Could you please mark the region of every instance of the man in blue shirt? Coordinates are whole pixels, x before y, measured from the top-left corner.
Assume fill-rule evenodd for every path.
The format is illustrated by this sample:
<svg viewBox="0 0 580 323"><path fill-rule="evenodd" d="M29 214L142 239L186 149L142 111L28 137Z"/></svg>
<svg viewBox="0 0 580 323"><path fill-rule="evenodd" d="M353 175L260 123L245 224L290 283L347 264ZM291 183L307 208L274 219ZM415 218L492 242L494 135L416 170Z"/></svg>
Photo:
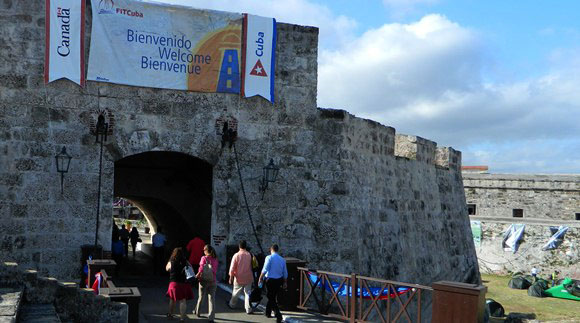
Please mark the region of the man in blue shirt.
<svg viewBox="0 0 580 323"><path fill-rule="evenodd" d="M152 238L152 242L154 254L154 275L160 273L158 274L164 273L163 269L165 265L164 264L166 260L164 255L165 249L166 237L162 232L162 227L158 225L157 231Z"/></svg>
<svg viewBox="0 0 580 323"><path fill-rule="evenodd" d="M277 320L277 322L282 322L282 316L277 303L277 296L280 288L287 289L287 282L288 274L285 259L277 253L279 249L278 244L273 244L270 249L271 255L266 257L263 269L259 279L259 283L261 286L265 278L267 289L267 296L268 300L265 315L266 317L270 317L273 310Z"/></svg>

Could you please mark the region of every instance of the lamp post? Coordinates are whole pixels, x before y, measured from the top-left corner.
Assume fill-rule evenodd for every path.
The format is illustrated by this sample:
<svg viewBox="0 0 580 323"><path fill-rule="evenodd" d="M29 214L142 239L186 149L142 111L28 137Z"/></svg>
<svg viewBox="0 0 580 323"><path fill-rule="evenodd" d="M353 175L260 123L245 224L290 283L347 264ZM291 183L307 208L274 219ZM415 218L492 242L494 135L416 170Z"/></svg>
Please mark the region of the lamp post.
<svg viewBox="0 0 580 323"><path fill-rule="evenodd" d="M63 194L63 190L64 174L68 172L70 164L72 157L66 152L66 148L67 147L63 146L61 152L55 156L56 161L57 173L58 171L61 175L61 195Z"/></svg>
<svg viewBox="0 0 580 323"><path fill-rule="evenodd" d="M266 190L268 186L268 183L272 183L276 181L279 171L279 167L275 165L273 159L270 159L270 160L269 164L263 167L263 173L262 182L260 188L260 189L262 193L262 200L263 198Z"/></svg>
<svg viewBox="0 0 580 323"><path fill-rule="evenodd" d="M101 187L102 175L102 170L103 150L104 142L106 142L109 129L109 125L106 121L104 113L100 113L97 122L95 130L96 141L94 142L100 144L99 170L98 184L97 199L96 222L94 249L96 251L97 247L100 217Z"/></svg>

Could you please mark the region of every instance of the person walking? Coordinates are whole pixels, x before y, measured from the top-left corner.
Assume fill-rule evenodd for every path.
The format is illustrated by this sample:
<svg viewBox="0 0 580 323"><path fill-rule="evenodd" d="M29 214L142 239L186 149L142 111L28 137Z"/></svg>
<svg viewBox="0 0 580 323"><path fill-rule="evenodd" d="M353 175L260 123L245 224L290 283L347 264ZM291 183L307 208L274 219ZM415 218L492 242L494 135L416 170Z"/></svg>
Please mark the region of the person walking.
<svg viewBox="0 0 580 323"><path fill-rule="evenodd" d="M557 281L559 272L560 271L556 270L551 274L552 281L552 285L550 286L554 287Z"/></svg>
<svg viewBox="0 0 580 323"><path fill-rule="evenodd" d="M200 310L206 295L208 299L208 318L209 322L214 322L215 312L214 306L215 302L215 296L217 284L216 275L218 267L218 262L216 253L214 248L209 245L205 245L204 250L203 249L205 256L202 257L199 264L199 270L196 277L199 281L199 290L198 299L194 314L201 318Z"/></svg>
<svg viewBox="0 0 580 323"><path fill-rule="evenodd" d="M129 231L127 230L125 225L123 224L121 227L120 231L119 229L119 235L122 242L124 246L124 255L127 256L128 256L128 247L130 236Z"/></svg>
<svg viewBox="0 0 580 323"><path fill-rule="evenodd" d="M116 239L117 240L112 241L112 246L111 251L112 257L116 264L115 269L115 276L118 277L119 275L120 268L122 264L124 256L124 246L118 235L117 234Z"/></svg>
<svg viewBox="0 0 580 323"><path fill-rule="evenodd" d="M114 223L113 222L112 235L112 241L114 242L118 240L119 238L119 227Z"/></svg>
<svg viewBox="0 0 580 323"><path fill-rule="evenodd" d="M536 267L533 267L531 270L531 275L533 276L534 280L534 282L537 278L538 270Z"/></svg>
<svg viewBox="0 0 580 323"><path fill-rule="evenodd" d="M244 301L245 310L247 314L252 314L252 309L250 305L250 296L252 289L252 284L254 280L252 266L252 255L247 250L247 244L245 240L241 240L238 245L240 250L233 256L229 272L229 283L233 285L232 297L227 304L230 308L234 309L242 290L245 298Z"/></svg>
<svg viewBox="0 0 580 323"><path fill-rule="evenodd" d="M268 300L265 315L267 317L271 317L272 310L274 311L277 322L282 322L282 316L277 303L277 296L281 288L286 289L287 287L287 283L288 273L285 259L278 254L279 248L278 244L273 244L270 249L271 254L266 257L263 269L259 279L259 285L262 285L265 279L267 290L267 296Z"/></svg>
<svg viewBox="0 0 580 323"><path fill-rule="evenodd" d="M154 265L153 263L154 269L153 268L154 274L160 273L161 267L164 261L164 253L166 238L164 234L161 226L159 226L156 233L152 236L152 242L154 254Z"/></svg>
<svg viewBox="0 0 580 323"><path fill-rule="evenodd" d="M167 316L170 320L173 316L173 312L175 303L179 302L180 321L185 321L186 317L186 312L187 300L190 300L194 298L193 292L190 285L186 282L185 267L188 263L182 248L179 247L174 249L166 265L165 270L170 274L170 282L166 294L169 299L169 306Z"/></svg>
<svg viewBox="0 0 580 323"><path fill-rule="evenodd" d="M141 240L139 237L139 233L136 227L133 227L130 233L130 242L132 247L133 257L134 259L135 257L137 243Z"/></svg>
<svg viewBox="0 0 580 323"><path fill-rule="evenodd" d="M205 242L201 238L197 236L187 243L186 249L189 254L189 261L193 268L196 273L199 271L199 264L201 259L204 255L204 251Z"/></svg>

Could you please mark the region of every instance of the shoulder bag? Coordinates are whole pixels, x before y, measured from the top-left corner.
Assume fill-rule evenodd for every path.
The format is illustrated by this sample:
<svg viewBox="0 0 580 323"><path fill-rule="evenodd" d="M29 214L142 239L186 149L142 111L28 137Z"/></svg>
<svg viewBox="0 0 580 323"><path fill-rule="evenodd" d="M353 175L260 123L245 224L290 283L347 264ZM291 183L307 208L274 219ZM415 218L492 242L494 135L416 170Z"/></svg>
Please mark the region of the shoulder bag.
<svg viewBox="0 0 580 323"><path fill-rule="evenodd" d="M208 258L206 256L206 262L201 270L202 270L202 274L200 279L200 283L203 285L210 285L214 283L215 282L213 273L213 269L211 264Z"/></svg>
<svg viewBox="0 0 580 323"><path fill-rule="evenodd" d="M183 270L185 271L186 280L191 280L195 278L195 274L193 268L189 262L187 262L187 263Z"/></svg>

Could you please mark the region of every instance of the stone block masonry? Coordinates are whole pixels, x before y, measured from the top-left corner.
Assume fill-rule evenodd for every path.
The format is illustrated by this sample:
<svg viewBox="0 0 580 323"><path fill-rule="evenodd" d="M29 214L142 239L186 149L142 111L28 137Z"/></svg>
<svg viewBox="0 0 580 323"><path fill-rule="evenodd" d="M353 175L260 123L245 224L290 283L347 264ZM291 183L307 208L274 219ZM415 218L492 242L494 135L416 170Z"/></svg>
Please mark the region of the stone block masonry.
<svg viewBox="0 0 580 323"><path fill-rule="evenodd" d="M476 174L463 172L467 203L476 205L475 215L479 216L499 218L514 218L513 209L521 209L523 213L523 218L550 221L558 221L571 222L576 221L576 214L580 214L580 175L575 175L491 174Z"/></svg>
<svg viewBox="0 0 580 323"><path fill-rule="evenodd" d="M471 211L470 219L482 222L482 239L477 251L481 271L500 273L520 271L529 272L532 267L540 268L542 276L548 276L555 270L559 270L562 276L580 277L580 248L578 244L580 231L580 175L502 174L474 173L463 172L466 201ZM515 254L502 250L503 234L512 223L526 224L524 236L519 250ZM542 247L552 235L549 227L557 227L561 225L570 227L562 244L557 250L543 251Z"/></svg>
<svg viewBox="0 0 580 323"><path fill-rule="evenodd" d="M59 281L54 278L41 276L36 270L28 270L15 263L6 262L0 264L0 286L8 286L18 288L24 291L22 302L29 304L49 304L54 305L58 315L62 320L69 322L114 322L116 323L127 322L128 314L128 306L124 303L113 302L108 298L96 295L92 289L79 288L76 284L72 283Z"/></svg>
<svg viewBox="0 0 580 323"><path fill-rule="evenodd" d="M225 110L239 121L239 137L236 146L245 187L259 238L263 245L279 243L283 254L304 259L313 267L344 273L353 272L388 279L425 284L440 280L479 282L478 265L470 232L460 168L461 154L451 148L437 147L434 142L415 136L396 135L394 128L356 117L343 110L316 109L318 28L278 23L275 104L259 98L244 99L232 94L182 92L91 82L83 89L66 80L43 85L44 1L5 1L0 10L0 22L11 18L15 23L0 25L0 131L0 258L14 261L58 278L78 278L80 246L94 240L98 148L88 130L97 109L109 109L115 116L115 131L105 146L99 241L106 250L110 249L115 162L126 157L153 151L179 152L201 159L213 167L211 214L211 235L221 241L217 249L224 270L226 246L245 238L255 250L256 246L245 209L233 151L221 147L220 137L215 134L215 121ZM62 195L53 157L65 146L73 158ZM263 167L272 157L281 168L278 181L270 184L262 201L259 189ZM86 30L90 31L90 10Z"/></svg>

